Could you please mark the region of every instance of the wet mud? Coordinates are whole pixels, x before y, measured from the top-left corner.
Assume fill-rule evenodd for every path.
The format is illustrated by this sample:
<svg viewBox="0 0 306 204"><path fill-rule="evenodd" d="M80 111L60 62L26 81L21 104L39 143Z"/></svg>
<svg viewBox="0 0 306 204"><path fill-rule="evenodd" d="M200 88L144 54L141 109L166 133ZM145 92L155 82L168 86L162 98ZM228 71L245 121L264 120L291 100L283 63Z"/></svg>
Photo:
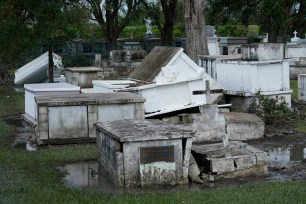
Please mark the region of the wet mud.
<svg viewBox="0 0 306 204"><path fill-rule="evenodd" d="M247 141L247 143L268 153L269 162L268 165L268 176L247 177L243 177L232 179L220 179L213 182L207 182L203 184L190 183L189 185L168 187L133 188L126 189L118 188L109 180L107 176L103 174L103 170L99 169L99 165L97 161L87 162L83 163L69 164L60 168L68 174L63 178L63 182L70 187L81 188L88 188L108 192L131 192L135 191L140 192L170 192L183 190L216 188L225 187L231 185L239 185L247 183L260 182L287 181L306 180L306 135L290 130L293 128L288 128L274 126L272 127L267 127L266 136L260 139ZM79 175L75 175L77 171Z"/></svg>
<svg viewBox="0 0 306 204"><path fill-rule="evenodd" d="M224 187L230 185L240 185L245 183L279 181L285 181L306 180L306 134L302 134L295 131L292 126L285 126L267 126L266 129L265 137L255 140L247 141L246 143L264 151L268 153L269 159L268 168L269 172L268 176L254 177L247 177L231 179L222 179L202 184L189 183L189 185L177 186L155 187L138 188L124 189L116 187L108 178L99 167L98 161L85 162L83 163L68 164L64 166L58 167L61 171L66 172L66 176L63 178L63 182L69 187L78 188L87 188L107 192L171 192L192 189L200 189ZM17 127L17 132L14 133L8 136L8 145L14 148L25 148L27 142L30 142L31 134L33 134L32 129L27 123L21 121L20 115L3 116L2 120L11 125Z"/></svg>
<svg viewBox="0 0 306 204"><path fill-rule="evenodd" d="M286 124L288 125L276 125L266 126L265 137L257 140L253 140L246 142L249 144L268 153L269 161L268 167L269 173L268 180L284 180L282 181L306 180L306 134L299 133L294 130L294 125Z"/></svg>

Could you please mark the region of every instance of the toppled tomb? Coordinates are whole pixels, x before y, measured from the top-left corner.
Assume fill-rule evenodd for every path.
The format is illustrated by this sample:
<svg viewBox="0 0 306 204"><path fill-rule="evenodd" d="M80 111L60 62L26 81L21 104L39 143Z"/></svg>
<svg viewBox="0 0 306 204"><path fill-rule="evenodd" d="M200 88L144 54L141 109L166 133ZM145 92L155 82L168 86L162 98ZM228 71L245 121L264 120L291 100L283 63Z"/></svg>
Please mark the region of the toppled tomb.
<svg viewBox="0 0 306 204"><path fill-rule="evenodd" d="M142 62L141 65L132 72L129 77L129 85L125 86L117 87L115 85L123 83L118 80L114 80L111 84L109 80L105 82L102 81L94 83L94 92L110 92L114 91L131 92L138 94L146 98L145 107L145 117L147 118L172 112L197 107L201 105L216 103L223 93L223 88L213 79L207 74L206 74L204 69L200 67L195 63L184 53L182 48L174 47L166 47L156 46L145 58Z"/></svg>
<svg viewBox="0 0 306 204"><path fill-rule="evenodd" d="M200 145L193 144L191 152L199 168L198 175L189 175L194 179L199 176L203 181L207 180L211 181L215 179L226 178L245 177L250 176L258 176L267 175L268 171L267 169L268 157L267 153L241 142L236 141L226 142L221 143Z"/></svg>

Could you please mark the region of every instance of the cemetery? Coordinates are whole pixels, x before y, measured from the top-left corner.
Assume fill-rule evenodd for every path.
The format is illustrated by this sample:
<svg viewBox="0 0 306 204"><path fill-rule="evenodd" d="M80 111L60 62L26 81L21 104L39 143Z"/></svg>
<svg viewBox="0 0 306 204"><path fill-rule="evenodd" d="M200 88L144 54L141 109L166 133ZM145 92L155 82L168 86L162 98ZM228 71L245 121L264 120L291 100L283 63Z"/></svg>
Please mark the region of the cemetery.
<svg viewBox="0 0 306 204"><path fill-rule="evenodd" d="M229 25L233 19L227 14L216 15L216 8L225 9L219 3L206 1L184 2L181 6L184 10L180 24L174 24L176 18L169 10L176 11L176 2L160 1L158 14L149 9L157 2L134 1L117 11L106 0L105 5L110 9L106 12L99 2L94 6L91 1L85 1L76 6L71 2L56 8L41 2L41 8L56 10L59 15L51 18L46 10L47 21L35 15L43 13L37 10L30 14L36 17L37 27L32 25L33 19L26 21L30 24L18 31L24 32L24 39L19 39L16 31L16 42L4 33L4 38L10 39L13 47L7 46L8 55L0 50L0 75L2 79L7 75L9 80L0 85L1 108L0 115L0 184L0 203L13 203L19 201L53 202L57 203L74 202L102 202L147 203L153 195L161 204L172 199L174 203L208 202L212 200L227 203L245 194L244 199L254 199L255 203L266 200L280 202L281 196L275 197L274 192L295 203L300 203L300 197L295 195L303 194L306 176L305 102L306 98L306 40L302 37L304 30L298 27L289 14L280 14L280 18L287 19L278 30L267 22L261 26L252 10L241 26L237 24L241 17L234 16L237 25ZM85 14L91 15L96 24L81 28L71 24L86 19ZM233 2L229 9L246 9ZM56 23L46 25L43 32L37 29L48 21ZM253 25L253 32L246 24L251 20L259 25ZM68 18L64 13L81 8ZM58 22L62 23L71 33L57 26ZM0 13L8 8L0 2ZM27 27L33 26L32 33L26 33ZM0 20L0 28L4 30L6 24ZM303 5L294 5L297 13ZM229 20L225 25L217 25L225 19ZM28 44L21 46L22 40L29 40ZM42 39L34 42L32 35ZM139 21L143 24L139 35ZM233 192L228 186L233 184ZM0 36L0 43L5 43ZM160 22L161 14L165 15ZM262 20L266 18L262 12ZM275 25L280 23L274 19ZM215 11L208 14L210 9Z"/></svg>
<svg viewBox="0 0 306 204"><path fill-rule="evenodd" d="M248 113L230 112L230 107L240 107L246 111L257 91L274 98L284 97L287 104L291 106L291 92L289 82L289 59L284 59L284 49L282 44L259 43L261 44L242 44L239 52L234 55L217 55L199 56L198 66L184 53L182 48L176 48L156 46L146 55L128 51L112 52L110 57L111 63L102 67L65 67L64 83L47 84L43 83L38 84L28 83L24 85L25 93L25 113L21 116L33 129L31 141L38 145L95 142L99 152L99 164L95 167L97 172L102 171L115 186L124 187L189 184L188 177L192 182L203 183L228 178L256 176L267 176L269 159L267 153L244 142L262 138L265 133L265 124L257 115ZM130 63L134 55L143 59L138 66L132 69L128 78L121 80L107 80L106 68L114 66L121 67ZM304 74L296 74L298 78L299 100L303 100ZM31 82L41 82L41 79L30 81L35 75L21 77L18 83ZM228 104L218 104L223 96ZM301 56L295 64L304 63ZM101 66L101 60L98 56L96 65ZM39 63L34 60L28 66ZM19 76L19 69L15 77ZM273 75L274 81L269 79ZM56 76L60 75L55 70ZM190 111L195 108L196 112Z"/></svg>
<svg viewBox="0 0 306 204"><path fill-rule="evenodd" d="M73 67L65 68L65 83L42 84L25 84L25 113L22 117L33 129L32 142L38 145L95 142L99 152L99 163L97 171L103 171L115 186L122 187L187 184L190 177L192 182L201 183L228 178L256 176L264 176L268 174L268 153L242 142L262 138L265 131L265 124L256 114L232 112L228 111L231 106L238 106L247 111L251 100L257 92L274 97L284 97L287 104L291 106L289 79L289 61L283 58L284 54L282 44L259 44L241 45L239 54L233 55L200 56L199 65L195 63L184 53L182 48L156 47L146 55L137 67L132 70L128 78L123 80L107 80L103 68L91 67ZM121 67L124 62L130 62L132 54L117 54L113 52L110 58ZM299 100L303 100L303 75L299 74ZM227 98L231 104L217 104L222 97ZM196 108L197 112L190 112L191 108ZM274 81L269 80L273 72Z"/></svg>
<svg viewBox="0 0 306 204"><path fill-rule="evenodd" d="M74 68L66 68L65 75L67 83L43 84L25 84L25 113L22 118L29 123L34 130L31 140L38 145L51 144L81 143L95 141L99 151L99 166L115 185L122 187L187 184L189 176L194 182L204 182L209 177L215 179L255 175L262 176L267 174L267 153L243 143L229 141L244 141L263 137L264 131L264 122L255 115L243 113L220 112L217 103L223 93L223 88L199 66L187 57L182 48L155 47L129 76L129 80L96 80L103 77L99 68L88 67ZM168 118L168 114L176 111L187 112ZM188 109L197 107L199 113L188 113ZM216 147L209 145L197 145L209 141L213 141ZM156 115L164 120L152 119L146 119ZM223 145L217 143L223 140ZM191 163L188 158L194 158ZM215 148L211 154L211 148ZM91 89L92 91L81 91Z"/></svg>

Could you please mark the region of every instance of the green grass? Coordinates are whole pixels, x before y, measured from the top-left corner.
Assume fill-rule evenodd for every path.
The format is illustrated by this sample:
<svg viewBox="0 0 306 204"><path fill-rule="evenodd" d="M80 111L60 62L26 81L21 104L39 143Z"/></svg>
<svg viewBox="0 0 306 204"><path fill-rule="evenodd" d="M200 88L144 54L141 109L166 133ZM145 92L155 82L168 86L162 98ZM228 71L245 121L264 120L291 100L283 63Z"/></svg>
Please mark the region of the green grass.
<svg viewBox="0 0 306 204"><path fill-rule="evenodd" d="M237 186L230 186L218 189L208 189L184 191L172 193L168 192L162 193L106 193L85 189L75 189L66 187L59 179L64 175L55 168L60 165L80 161L96 160L98 156L96 148L94 144L80 145L69 145L42 147L37 152L27 152L22 148L12 148L8 142L15 132L17 132L16 127L7 124L0 118L0 203L168 203L263 203L306 203L306 182L273 182L248 184ZM23 112L23 94L8 91L2 92L4 89L0 88L1 105L0 115L14 114ZM10 96L9 99L5 99L6 94Z"/></svg>
<svg viewBox="0 0 306 204"><path fill-rule="evenodd" d="M10 114L22 113L24 109L24 93L22 93L12 92L12 89L5 86L5 87L0 86L0 119L2 115L3 116Z"/></svg>
<svg viewBox="0 0 306 204"><path fill-rule="evenodd" d="M305 133L306 135L306 121L304 121L297 123L297 124L295 128L295 130L301 133Z"/></svg>
<svg viewBox="0 0 306 204"><path fill-rule="evenodd" d="M298 84L297 80L290 80L290 88L293 92L291 94L291 100L294 101L298 99Z"/></svg>

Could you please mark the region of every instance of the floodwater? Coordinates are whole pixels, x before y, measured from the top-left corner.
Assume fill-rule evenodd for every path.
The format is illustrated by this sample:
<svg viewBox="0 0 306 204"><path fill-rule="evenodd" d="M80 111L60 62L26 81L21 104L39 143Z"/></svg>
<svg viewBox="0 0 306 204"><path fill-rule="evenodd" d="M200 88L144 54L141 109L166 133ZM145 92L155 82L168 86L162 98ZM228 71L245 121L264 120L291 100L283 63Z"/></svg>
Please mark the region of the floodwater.
<svg viewBox="0 0 306 204"><path fill-rule="evenodd" d="M297 145L295 146L283 147L273 148L268 151L269 162L269 166L272 167L282 168L287 167L294 164L302 162L305 158L306 160L306 147L301 145Z"/></svg>
<svg viewBox="0 0 306 204"><path fill-rule="evenodd" d="M17 132L15 133L13 133L13 135L9 137L10 141L8 142L10 143L12 147L25 147L26 143L29 142L30 142L31 135L33 134L33 131L31 126L25 122L21 120L21 115L19 114L16 115L6 116L2 118L7 124L17 127Z"/></svg>
<svg viewBox="0 0 306 204"><path fill-rule="evenodd" d="M189 185L154 187L136 188L119 188L112 183L100 168L97 161L81 162L58 167L62 171L67 173L63 180L63 181L68 187L77 188L84 188L93 189L105 192L165 192L184 191L190 189L199 189L216 188L231 185L239 185L245 183L260 181L264 182L271 181L283 181L302 180L306 180L306 146L304 142L302 145L286 145L282 147L274 147L267 150L269 161L268 167L269 175L264 177L254 177L230 179L223 179L212 182L201 184L190 183ZM9 141L12 147L20 147L25 148L26 143L30 141L31 134L33 134L32 129L27 123L21 121L20 115L12 115L1 118L7 123L17 127L18 131L9 137L11 140Z"/></svg>
<svg viewBox="0 0 306 204"><path fill-rule="evenodd" d="M220 187L232 184L239 184L257 181L276 181L299 180L306 180L306 171L304 170L295 169L295 165L299 165L306 160L306 146L291 146L287 147L272 148L268 151L269 165L268 163L269 175L265 177L256 177L232 179L224 179L213 182L208 182L204 184L193 184L182 186L165 187L164 189L168 192L172 190L185 190L197 188L213 188ZM67 173L63 180L66 185L70 187L95 189L107 192L112 192L125 191L128 189L121 189L115 186L108 178L99 167L98 162L94 161L88 162L80 162L59 167L59 169ZM149 189L147 188L129 189L127 191L148 191L152 192L158 191L162 191L163 189L153 187Z"/></svg>
<svg viewBox="0 0 306 204"><path fill-rule="evenodd" d="M305 166L306 156L306 147L303 145L297 145L295 146L288 146L270 149L268 153L269 159L270 180L281 180L285 181L300 180L306 180L306 170Z"/></svg>
<svg viewBox="0 0 306 204"><path fill-rule="evenodd" d="M94 189L105 192L165 192L184 191L190 189L199 189L216 188L231 185L239 185L245 183L260 181L262 182L273 181L283 181L302 180L306 180L306 145L303 141L300 145L286 145L281 147L265 148L268 154L269 162L268 167L269 175L264 177L254 177L218 180L214 182L209 182L202 184L191 183L188 185L155 187L135 188L119 188L112 183L100 168L97 161L81 162L67 165L59 167L60 170L67 173L63 180L63 181L68 187L77 188L83 188ZM25 148L26 143L30 141L31 135L33 132L31 127L26 123L21 121L20 115L10 115L12 116L1 117L5 122L16 127L18 131L9 137L11 146Z"/></svg>

